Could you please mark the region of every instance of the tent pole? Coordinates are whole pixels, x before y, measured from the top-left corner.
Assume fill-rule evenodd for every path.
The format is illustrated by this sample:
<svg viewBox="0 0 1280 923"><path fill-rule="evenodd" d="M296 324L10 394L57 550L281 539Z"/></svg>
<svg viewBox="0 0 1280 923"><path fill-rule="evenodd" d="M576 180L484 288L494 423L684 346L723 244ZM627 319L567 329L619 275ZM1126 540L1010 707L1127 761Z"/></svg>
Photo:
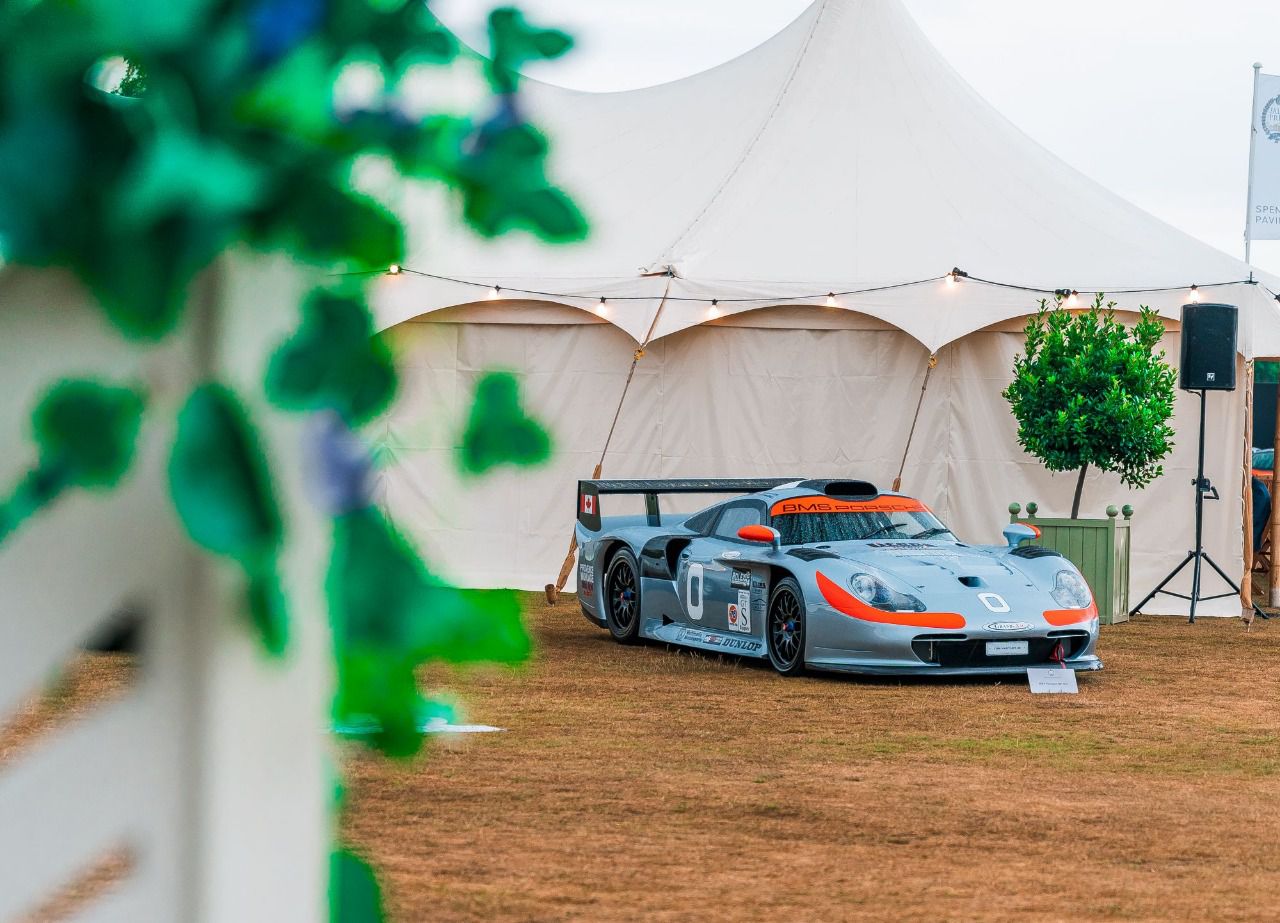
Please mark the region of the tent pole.
<svg viewBox="0 0 1280 923"><path fill-rule="evenodd" d="M1273 468L1271 488L1271 498L1272 502L1270 520L1271 555L1270 562L1268 600L1270 607L1274 608L1280 605L1280 552L1280 514L1276 508L1278 476L1273 454ZM1278 390L1275 427L1273 438L1273 452L1280 455L1280 379L1275 386Z"/></svg>
<svg viewBox="0 0 1280 923"><path fill-rule="evenodd" d="M921 387L915 412L904 448L899 470L892 484L892 489L895 493L900 490L905 465L913 439L931 373L937 365L938 360L936 354L932 353L929 356Z"/></svg>
<svg viewBox="0 0 1280 923"><path fill-rule="evenodd" d="M674 271L669 267L666 272L667 280L660 302L643 342L633 353L633 359L626 379L598 462L593 471L592 479L600 479L604 462L627 394L639 361L645 354L645 349L650 341L659 319L667 302L672 282L675 277ZM571 536L569 548L555 583L545 584L544 591L549 605L553 605L558 601L559 593L563 590L572 571L577 548L576 531Z"/></svg>
<svg viewBox="0 0 1280 923"><path fill-rule="evenodd" d="M1253 190L1255 165L1256 131L1256 125L1260 114L1257 107L1260 70L1262 65L1260 62L1253 65L1253 92L1250 105L1251 117L1250 121L1248 175L1244 258L1245 263L1251 263L1252 224L1253 220Z"/></svg>
<svg viewBox="0 0 1280 923"><path fill-rule="evenodd" d="M1242 480L1244 569L1241 581L1241 603L1246 621L1251 623L1253 619L1252 602L1252 572L1254 553L1253 540L1254 526L1253 521L1252 480L1252 417L1254 373L1254 361L1249 359L1246 363L1246 384L1243 403L1244 415L1244 467Z"/></svg>

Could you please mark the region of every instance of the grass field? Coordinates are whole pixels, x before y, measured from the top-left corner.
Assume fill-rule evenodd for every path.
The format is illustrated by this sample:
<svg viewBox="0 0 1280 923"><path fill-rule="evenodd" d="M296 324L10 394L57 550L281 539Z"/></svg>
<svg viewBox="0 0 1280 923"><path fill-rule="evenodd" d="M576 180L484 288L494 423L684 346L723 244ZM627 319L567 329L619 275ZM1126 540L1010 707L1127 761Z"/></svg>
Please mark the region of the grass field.
<svg viewBox="0 0 1280 923"><path fill-rule="evenodd" d="M431 685L457 692L473 720L505 727L506 733L438 738L420 759L393 764L345 744L350 783L342 831L381 871L393 921L530 920L1273 920L1280 883L1280 621L1246 628L1238 620L1144 618L1102 631L1106 672L1082 677L1079 696L1030 696L1023 681L909 682L823 677L783 680L763 666L655 646L622 648L582 619L573 600L550 609L529 595L529 619L538 644L537 659L525 670L432 671ZM59 684L0 732L0 768L64 721L128 687L127 657L82 656ZM132 857L112 854L29 920L57 920L127 871Z"/></svg>
<svg viewBox="0 0 1280 923"><path fill-rule="evenodd" d="M1265 919L1273 914L1280 883L1280 623L1259 623L1248 633L1237 620L1143 618L1105 630L1100 647L1108 670L1082 679L1079 696L1030 696L1023 681L902 682L823 677L783 680L761 666L653 646L622 648L582 619L573 600L549 609L530 598L530 624L538 642L537 660L525 671L434 672L433 683L459 692L473 720L506 727L507 733L453 738L411 764L392 765L354 753L344 833L382 868L394 920L842 920Z"/></svg>

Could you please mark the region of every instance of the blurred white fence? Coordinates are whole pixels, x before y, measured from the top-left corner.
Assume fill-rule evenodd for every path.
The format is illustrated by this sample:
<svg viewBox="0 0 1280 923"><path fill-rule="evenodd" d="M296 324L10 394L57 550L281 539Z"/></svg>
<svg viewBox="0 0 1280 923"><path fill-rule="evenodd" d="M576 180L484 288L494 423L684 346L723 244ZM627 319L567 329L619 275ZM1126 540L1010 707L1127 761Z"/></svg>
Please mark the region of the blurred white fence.
<svg viewBox="0 0 1280 923"><path fill-rule="evenodd" d="M323 920L333 783L325 736L330 680L318 569L325 533L298 493L299 422L263 410L260 383L265 354L297 318L290 274L281 270L224 270L216 281L206 279L180 334L160 347L127 346L70 279L53 273L0 272L0 492L7 492L36 457L27 419L41 392L58 377L89 376L142 384L149 393L149 414L133 469L121 489L103 494L73 492L0 544L0 733L21 704L46 687L106 618L126 609L143 619L136 678L128 691L41 735L0 770L0 921L21 919L106 857L126 850L132 861L105 892L75 908L73 919L137 921ZM290 528L284 578L292 599L292 642L284 661L266 659L239 618L237 575L197 551L182 532L168 499L165 467L175 414L192 385L215 368L268 422L260 431L274 461Z"/></svg>

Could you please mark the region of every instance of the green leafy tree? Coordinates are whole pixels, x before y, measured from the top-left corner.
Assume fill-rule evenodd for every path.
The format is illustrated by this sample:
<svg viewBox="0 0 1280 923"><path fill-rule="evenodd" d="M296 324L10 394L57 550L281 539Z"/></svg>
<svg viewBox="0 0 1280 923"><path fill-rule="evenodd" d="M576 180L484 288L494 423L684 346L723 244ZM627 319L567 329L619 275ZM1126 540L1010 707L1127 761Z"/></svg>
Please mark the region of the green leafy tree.
<svg viewBox="0 0 1280 923"><path fill-rule="evenodd" d="M1155 311L1143 306L1137 323L1130 329L1115 318L1115 304L1099 294L1090 310L1075 313L1064 308L1060 298L1052 309L1046 299L1025 327L1025 353L1014 358L1014 380L1003 393L1019 425L1018 443L1051 471L1079 471L1070 517L1078 518L1084 480L1090 465L1117 474L1125 485L1142 489L1164 472L1160 462L1172 451L1174 431L1168 423L1173 413L1175 375L1159 346L1165 327Z"/></svg>

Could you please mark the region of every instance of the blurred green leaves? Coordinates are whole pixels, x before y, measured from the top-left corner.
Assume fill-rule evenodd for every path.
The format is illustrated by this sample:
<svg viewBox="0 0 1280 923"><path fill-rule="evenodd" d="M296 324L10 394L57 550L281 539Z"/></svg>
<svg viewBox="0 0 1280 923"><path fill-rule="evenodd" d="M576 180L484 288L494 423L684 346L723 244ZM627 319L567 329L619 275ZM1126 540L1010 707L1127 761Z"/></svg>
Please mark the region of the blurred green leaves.
<svg viewBox="0 0 1280 923"><path fill-rule="evenodd" d="M487 237L521 228L557 242L582 238L587 226L576 205L546 177L547 140L523 117L515 91L523 63L560 56L572 43L562 32L534 27L508 7L492 13L490 59L481 65L495 94L492 111L477 118L406 113L396 89L412 67L455 61L459 46L420 1L395 0L263 0L218 4L204 0L49 2L6 5L0 16L0 235L11 262L67 265L90 286L111 322L128 337L154 339L166 335L180 319L191 281L229 246L241 240L261 249L287 248L298 260L340 270L372 270L403 261L403 229L390 211L350 187L353 160L367 154L387 154L407 177L445 183L460 192L465 220ZM379 70L384 89L376 100L353 112L335 107L335 84L354 59ZM118 60L126 70L115 95L96 88L103 61Z"/></svg>
<svg viewBox="0 0 1280 923"><path fill-rule="evenodd" d="M399 88L419 66L455 62L460 47L420 0L0 0L0 240L8 263L68 268L88 287L107 321L127 339L159 341L180 326L193 282L232 246L283 252L295 263L331 272L363 273L405 261L405 231L395 213L351 185L357 159L386 158L407 179L441 184L458 193L463 220L484 237L522 230L552 241L581 240L588 228L578 207L546 175L550 144L521 110L518 70L528 62L558 57L572 45L565 33L529 24L514 8L497 9L490 18L490 60L465 62L482 70L494 94L484 110L470 115L413 113ZM353 290L324 287L304 301L300 326L274 354L264 377L266 396L284 410L319 413L329 426L330 475L349 482L336 494L355 501L334 519L334 545L326 584L339 678L335 716L371 729L371 744L395 756L417 751L425 709L415 673L425 662L521 662L531 649L513 593L461 591L435 576L366 497L361 476L369 467L345 457L342 437L386 408L397 387L391 356L377 337L363 297ZM245 610L265 650L283 653L290 631L277 567L287 530L254 422L232 390L214 381L195 388L179 412L168 467L172 504L194 542L242 571ZM128 470L141 420L142 399L133 392L85 382L57 385L33 415L40 460L0 510L0 537L70 486L109 487ZM457 461L476 474L507 464L535 464L550 454L548 434L522 410L516 380L499 374L481 380ZM347 851L333 854L331 912L335 921L381 920L381 898L369 866ZM354 61L377 70L378 94L351 104L338 100L337 83ZM106 74L121 71L114 93Z"/></svg>
<svg viewBox="0 0 1280 923"><path fill-rule="evenodd" d="M1174 372L1158 348L1165 328L1156 312L1143 306L1138 322L1129 329L1114 317L1115 302L1105 303L1100 293L1090 310L1074 313L1058 305L1051 309L1045 300L1026 326L1025 353L1015 359L1013 380L1004 393L1019 424L1018 439L1025 450L1039 458L1049 471L1077 470L1089 465L1118 474L1125 485L1142 489L1164 471L1159 462L1172 451L1174 431L1168 423L1174 408Z"/></svg>
<svg viewBox="0 0 1280 923"><path fill-rule="evenodd" d="M57 383L41 399L32 416L32 427L39 460L0 506L0 541L29 516L52 502L68 488L107 489L116 485L128 469L133 458L144 406L141 395L130 389L106 385L91 380L75 379Z"/></svg>
<svg viewBox="0 0 1280 923"><path fill-rule="evenodd" d="M294 410L334 410L351 427L364 423L387 406L395 392L396 375L392 357L382 340L374 337L371 320L362 298L329 290L317 290L311 294L302 307L303 322L294 335L276 351L269 364L266 380L266 391L269 398L283 408Z"/></svg>
<svg viewBox="0 0 1280 923"><path fill-rule="evenodd" d="M573 45L571 36L558 30L537 28L528 24L519 10L508 7L494 10L489 20L490 54L485 71L494 91L500 93L511 93L516 91L519 71L527 62L554 59L566 53Z"/></svg>
<svg viewBox="0 0 1280 923"><path fill-rule="evenodd" d="M473 591L454 588L430 574L416 553L376 509L369 508L344 515L335 520L334 548L326 586L338 660L339 692L335 704L335 720L343 724L367 724L371 729L370 742L390 755L407 756L417 751L421 738L419 719L425 704L417 685L415 670L430 661L520 663L530 654L530 642L522 624L518 600L512 591Z"/></svg>
<svg viewBox="0 0 1280 923"><path fill-rule="evenodd" d="M519 387L515 377L507 373L488 373L478 382L471 412L459 450L459 466L463 471L473 474L482 474L502 464L530 465L537 464L549 458L551 448L550 437L538 422L527 416L520 402Z"/></svg>
<svg viewBox="0 0 1280 923"><path fill-rule="evenodd" d="M343 849L332 852L330 860L329 893L330 923L380 923L385 918L381 892L372 870L366 862L351 851Z"/></svg>
<svg viewBox="0 0 1280 923"><path fill-rule="evenodd" d="M283 539L283 526L263 453L248 417L230 390L216 383L197 387L178 416L177 433L169 461L170 489L176 511L191 538L207 550L237 562L245 574L247 610L264 647L275 655L283 652L287 639L287 618L276 572L276 558Z"/></svg>

